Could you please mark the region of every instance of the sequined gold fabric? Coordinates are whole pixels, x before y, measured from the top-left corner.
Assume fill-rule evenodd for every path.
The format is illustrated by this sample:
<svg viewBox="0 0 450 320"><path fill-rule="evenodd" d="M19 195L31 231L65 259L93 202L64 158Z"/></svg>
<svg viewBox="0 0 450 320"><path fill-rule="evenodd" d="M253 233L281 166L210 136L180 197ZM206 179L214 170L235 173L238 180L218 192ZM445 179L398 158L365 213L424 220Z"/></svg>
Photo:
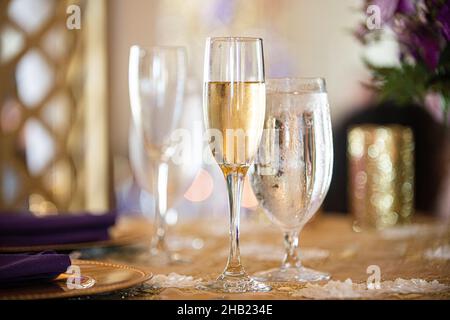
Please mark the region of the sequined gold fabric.
<svg viewBox="0 0 450 320"><path fill-rule="evenodd" d="M381 231L373 230L356 233L352 231L352 217L334 214L318 216L311 221L302 232L300 240L300 250L320 249L329 252L328 256L303 260L303 266L330 273L332 280L344 281L349 278L355 283L365 284L371 274L367 274L368 266L379 266L382 281L392 281L398 278L413 279L436 280L443 284L450 286L450 260L426 258L428 250L438 248L450 242L450 227L436 219L415 215L411 225L395 227ZM185 276L191 276L195 279L213 279L221 273L225 265L228 252L228 223L225 218L218 220L198 220L182 223L171 230L171 238L169 242L173 248L177 248L184 258L188 258L191 262L159 267L147 267L139 263L137 256L147 249L148 242L138 246L115 248L96 258L102 261L128 264L146 268L156 277L160 275L168 275L173 272ZM202 291L195 288L155 288L148 283L130 289L99 296L91 296L90 299L250 299L305 299L295 295L296 291L306 284L287 283L273 284L273 291L266 293L225 294ZM242 220L241 237L242 261L249 274L279 266L283 255L283 241L281 232L270 223L247 218ZM408 294L386 293L379 295L375 293L364 298L383 299L450 299L450 287L442 292L428 292ZM146 229L151 234L151 227L143 221L137 221L135 231ZM259 247L258 252L264 251L269 252L271 256L254 253L248 247Z"/></svg>
<svg viewBox="0 0 450 320"><path fill-rule="evenodd" d="M385 126L363 125L354 127L348 132L349 196L350 210L356 218L357 223L356 228L363 227L375 227L380 229L409 221L414 211L414 141L413 134L410 128L395 125Z"/></svg>

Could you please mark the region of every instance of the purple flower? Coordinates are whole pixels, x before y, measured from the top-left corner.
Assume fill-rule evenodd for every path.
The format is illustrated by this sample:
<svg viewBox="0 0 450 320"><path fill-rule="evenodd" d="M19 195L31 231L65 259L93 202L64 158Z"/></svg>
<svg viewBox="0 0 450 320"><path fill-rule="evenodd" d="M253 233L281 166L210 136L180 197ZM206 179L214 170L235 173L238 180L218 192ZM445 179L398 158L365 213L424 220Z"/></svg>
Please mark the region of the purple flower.
<svg viewBox="0 0 450 320"><path fill-rule="evenodd" d="M415 5L415 0L372 0L370 4L378 6L380 10L381 16L381 20L383 24L390 24L391 21L396 13L399 13L407 15L414 14L416 10Z"/></svg>
<svg viewBox="0 0 450 320"><path fill-rule="evenodd" d="M450 40L450 1L446 1L446 2L438 13L437 20L440 24L442 28L442 31L441 29L443 35L447 41Z"/></svg>
<svg viewBox="0 0 450 320"><path fill-rule="evenodd" d="M384 24L389 24L391 21L397 9L399 0L372 0L370 4L373 5L377 6L380 10L381 18L381 22Z"/></svg>
<svg viewBox="0 0 450 320"><path fill-rule="evenodd" d="M414 35L413 43L417 46L419 52L428 68L434 70L437 66L439 61L440 55L440 48L438 40L430 34L423 32L419 32Z"/></svg>
<svg viewBox="0 0 450 320"><path fill-rule="evenodd" d="M396 10L396 12L409 15L410 14L414 14L416 10L414 1L412 0L399 0L398 3Z"/></svg>
<svg viewBox="0 0 450 320"><path fill-rule="evenodd" d="M369 0L365 3L369 5L377 5L380 11L382 24L388 26L395 32L397 40L401 47L400 60L405 61L408 57L412 57L417 62L422 62L431 70L435 70L438 65L442 47L443 38L450 40L450 0L443 1L425 0ZM354 32L355 37L365 44L366 36L366 30L360 27ZM430 6L437 6L438 15L428 17L432 11L430 11ZM424 14L424 19L419 18L420 14Z"/></svg>

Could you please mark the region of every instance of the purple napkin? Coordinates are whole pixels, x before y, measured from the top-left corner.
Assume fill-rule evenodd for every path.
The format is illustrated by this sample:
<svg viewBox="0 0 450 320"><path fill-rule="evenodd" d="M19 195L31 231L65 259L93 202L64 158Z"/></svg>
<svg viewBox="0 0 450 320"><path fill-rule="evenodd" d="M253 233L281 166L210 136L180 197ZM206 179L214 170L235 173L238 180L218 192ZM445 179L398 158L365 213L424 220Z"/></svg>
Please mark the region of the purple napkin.
<svg viewBox="0 0 450 320"><path fill-rule="evenodd" d="M60 254L53 252L44 252L36 254L0 254L0 284L11 283L17 283L27 281L47 281L56 278L59 274L64 273L71 264L70 259L68 255Z"/></svg>
<svg viewBox="0 0 450 320"><path fill-rule="evenodd" d="M101 241L109 239L108 228L114 225L116 219L116 215L113 211L102 215L84 214L78 214L38 217L31 214L18 213L14 214L10 213L0 213L0 246L25 246L62 244Z"/></svg>

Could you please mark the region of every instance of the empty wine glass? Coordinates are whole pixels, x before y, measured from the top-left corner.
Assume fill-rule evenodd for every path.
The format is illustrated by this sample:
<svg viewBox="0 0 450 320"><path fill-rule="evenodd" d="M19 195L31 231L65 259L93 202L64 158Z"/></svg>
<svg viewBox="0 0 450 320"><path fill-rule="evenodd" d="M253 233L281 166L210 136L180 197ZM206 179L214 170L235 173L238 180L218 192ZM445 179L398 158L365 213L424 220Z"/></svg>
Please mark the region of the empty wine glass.
<svg viewBox="0 0 450 320"><path fill-rule="evenodd" d="M199 172L202 164L202 156L201 152L203 145L201 132L198 132L195 127L201 120L201 104L195 81L191 80L188 83L184 101L180 124L180 129L189 134L189 143L179 145L179 153L182 157L176 161L168 161L167 208L169 212L176 213L175 208L182 199L184 195L192 184ZM149 167L150 162L145 151L142 134L137 131L133 123L131 123L129 133L129 156L130 164L136 180L142 189L152 194L156 193L149 177L152 173ZM153 205L147 205L148 201L142 201L142 209L145 216L150 215ZM178 261L188 261L189 259L176 253L172 253L172 257ZM178 242L189 244L190 238L175 236ZM170 244L174 238L169 236L168 246L169 251L172 251ZM169 215L166 215L166 221L169 225ZM186 213L178 209L180 214Z"/></svg>
<svg viewBox="0 0 450 320"><path fill-rule="evenodd" d="M250 180L256 197L271 221L280 227L284 233L284 240L286 251L281 267L261 272L254 276L258 280L278 282L296 281L300 282L326 280L330 278L328 274L303 267L297 255L299 233L319 208L328 190L331 180L333 156L332 136L329 106L324 80L319 78L301 78L299 79L272 79L267 81L267 100L264 132L255 163L251 171Z"/></svg>
<svg viewBox="0 0 450 320"><path fill-rule="evenodd" d="M168 191L169 161L175 150L174 141L170 138L173 131L177 129L181 118L185 86L187 61L185 48L179 47L154 47L146 48L139 46L132 46L130 50L129 71L129 91L133 122L137 133L143 143L148 162L147 170L152 172L145 175L148 179L152 178L151 189L147 183L140 186L155 195L155 229L147 262L163 264L174 262L174 257L168 249L165 241L166 229L165 217L168 207L167 195Z"/></svg>

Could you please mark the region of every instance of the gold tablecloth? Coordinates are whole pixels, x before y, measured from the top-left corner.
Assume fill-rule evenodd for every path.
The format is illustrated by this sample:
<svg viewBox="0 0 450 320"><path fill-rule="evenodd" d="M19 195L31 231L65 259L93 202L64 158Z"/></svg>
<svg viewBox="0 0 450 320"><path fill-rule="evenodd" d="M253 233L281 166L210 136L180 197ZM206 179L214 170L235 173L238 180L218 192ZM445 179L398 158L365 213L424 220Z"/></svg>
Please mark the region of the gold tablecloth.
<svg viewBox="0 0 450 320"><path fill-rule="evenodd" d="M327 258L304 261L305 266L330 273L333 280L345 280L349 278L355 283L366 283L368 276L366 270L369 265L378 265L381 271L381 281L394 280L398 278L409 279L420 278L428 281L437 280L441 283L450 285L450 260L440 259L426 259L425 254L426 250L450 244L450 228L431 218L417 217L406 233L399 231L388 237L379 232L373 231L353 232L351 217L340 215L318 215L304 228L300 238L300 248L314 248L326 250L330 253ZM185 245L195 238L203 240L204 246L200 249L183 249L180 253L190 258L192 262L162 267L141 266L150 270L155 275L162 274L167 275L172 272L204 279L212 279L221 273L225 265L228 245L228 224L226 220L213 220L209 221L192 221L181 224L170 231L171 235L184 239ZM93 298L150 299L303 299L292 294L305 284L286 283L273 285L273 291L266 293L224 294L201 291L193 288L153 288L147 284L125 291ZM248 244L273 247L282 245L282 234L277 228L266 222L253 219L243 219L241 229L241 246ZM254 257L250 252L242 256L243 263L249 274L259 271L279 266L280 262L275 259L266 260ZM139 265L133 258L136 254L136 246L111 250L100 258L104 260ZM373 296L378 299L450 299L450 289L443 292L429 292L425 294L385 294ZM150 227L141 221L135 221L131 224L135 230Z"/></svg>

